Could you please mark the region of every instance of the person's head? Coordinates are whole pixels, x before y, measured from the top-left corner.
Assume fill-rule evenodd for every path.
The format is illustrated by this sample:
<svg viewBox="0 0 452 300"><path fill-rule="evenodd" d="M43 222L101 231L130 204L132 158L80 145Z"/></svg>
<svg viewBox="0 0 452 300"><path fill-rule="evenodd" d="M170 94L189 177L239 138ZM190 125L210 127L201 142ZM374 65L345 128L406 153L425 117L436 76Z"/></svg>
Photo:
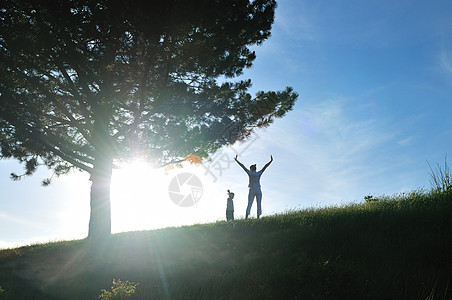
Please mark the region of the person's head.
<svg viewBox="0 0 452 300"><path fill-rule="evenodd" d="M254 164L250 166L250 171L255 172L256 170L256 164Z"/></svg>

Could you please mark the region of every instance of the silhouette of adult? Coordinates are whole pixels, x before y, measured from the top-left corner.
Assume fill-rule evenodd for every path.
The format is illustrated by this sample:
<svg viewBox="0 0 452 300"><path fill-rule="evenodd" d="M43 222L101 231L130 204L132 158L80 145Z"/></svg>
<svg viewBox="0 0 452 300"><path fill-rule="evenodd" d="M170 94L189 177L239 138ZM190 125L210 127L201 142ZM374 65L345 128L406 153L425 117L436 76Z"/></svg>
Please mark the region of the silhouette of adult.
<svg viewBox="0 0 452 300"><path fill-rule="evenodd" d="M248 206L247 206L245 219L247 219L250 214L250 211L255 197L257 204L257 218L259 218L262 212L261 205L262 195L260 182L260 178L262 174L266 169L273 161L272 155L270 160L260 171L256 172L256 163L250 166L249 171L238 159L238 155L236 155L235 160L244 170L247 174L249 178L249 183Z"/></svg>

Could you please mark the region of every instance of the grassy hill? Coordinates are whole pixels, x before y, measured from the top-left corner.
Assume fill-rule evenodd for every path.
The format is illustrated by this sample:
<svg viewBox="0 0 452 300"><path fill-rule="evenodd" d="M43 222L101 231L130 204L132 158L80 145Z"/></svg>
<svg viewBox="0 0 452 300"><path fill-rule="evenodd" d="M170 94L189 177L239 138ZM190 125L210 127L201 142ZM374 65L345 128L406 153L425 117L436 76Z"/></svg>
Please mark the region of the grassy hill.
<svg viewBox="0 0 452 300"><path fill-rule="evenodd" d="M5 292L0 292L0 298L11 299L98 299L102 289L110 290L113 278L138 283L133 299L452 299L452 193L426 193L417 191L411 193L389 197L367 198L368 202L337 207L310 209L285 213L256 220L241 220L158 230L117 234L108 241L95 248L84 240L36 245L0 251L0 285Z"/></svg>

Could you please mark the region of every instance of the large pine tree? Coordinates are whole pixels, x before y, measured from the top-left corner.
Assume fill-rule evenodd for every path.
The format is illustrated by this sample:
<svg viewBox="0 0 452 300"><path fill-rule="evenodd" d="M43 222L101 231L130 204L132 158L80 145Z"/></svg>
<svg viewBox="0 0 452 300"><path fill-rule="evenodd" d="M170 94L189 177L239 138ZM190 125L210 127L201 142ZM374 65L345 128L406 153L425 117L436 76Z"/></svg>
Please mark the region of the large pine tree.
<svg viewBox="0 0 452 300"><path fill-rule="evenodd" d="M74 168L88 172L91 180L91 211L88 237L97 240L111 234L110 198L110 185L112 170L115 162L144 155L158 166L192 154L205 158L222 146L246 139L255 128L269 125L276 117L283 117L294 105L298 95L290 88L277 92L259 92L253 98L247 91L251 85L251 80L230 81L252 65L256 54L248 47L260 44L269 37L276 4L275 0L211 0L119 1L63 0L59 1L5 0L0 5L0 158L15 158L26 165L26 175L31 175L39 165L46 165L59 176Z"/></svg>

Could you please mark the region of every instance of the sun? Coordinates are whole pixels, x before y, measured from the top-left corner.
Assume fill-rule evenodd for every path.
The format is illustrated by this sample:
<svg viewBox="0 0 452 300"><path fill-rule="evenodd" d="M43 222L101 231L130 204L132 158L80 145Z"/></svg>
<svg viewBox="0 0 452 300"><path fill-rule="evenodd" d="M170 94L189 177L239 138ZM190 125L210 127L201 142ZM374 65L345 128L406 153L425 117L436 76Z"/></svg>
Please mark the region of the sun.
<svg viewBox="0 0 452 300"><path fill-rule="evenodd" d="M159 228L172 227L215 221L223 219L224 211L225 188L212 182L211 178L206 176L206 171L199 164L193 163L191 159L187 159L180 167L155 169L145 162L136 161L113 171L111 190L111 207L112 233L141 230L150 230Z"/></svg>
<svg viewBox="0 0 452 300"><path fill-rule="evenodd" d="M112 226L112 233L119 232L137 230L142 230L168 226L171 222L165 214L164 206L166 205L163 200L167 198L167 190L169 179L163 169L155 169L146 163L137 161L113 171L111 190L111 204Z"/></svg>

